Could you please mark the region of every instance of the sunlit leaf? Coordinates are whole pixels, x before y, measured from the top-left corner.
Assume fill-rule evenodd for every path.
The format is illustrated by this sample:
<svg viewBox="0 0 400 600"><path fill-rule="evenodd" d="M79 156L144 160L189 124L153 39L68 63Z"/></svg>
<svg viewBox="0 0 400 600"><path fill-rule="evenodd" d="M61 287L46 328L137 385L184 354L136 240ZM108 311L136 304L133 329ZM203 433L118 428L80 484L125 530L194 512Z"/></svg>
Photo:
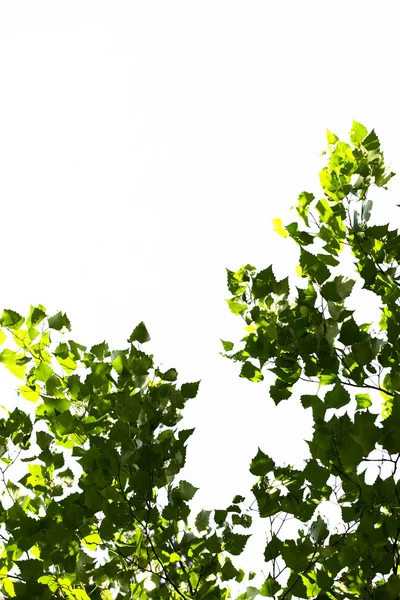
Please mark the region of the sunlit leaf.
<svg viewBox="0 0 400 600"><path fill-rule="evenodd" d="M9 329L16 330L21 327L25 320L20 314L12 310L8 309L4 309L2 316L0 319L0 325Z"/></svg>
<svg viewBox="0 0 400 600"><path fill-rule="evenodd" d="M284 227L282 225L282 220L279 218L273 218L272 220L274 231L276 232L283 237L288 237L289 234L288 233Z"/></svg>
<svg viewBox="0 0 400 600"><path fill-rule="evenodd" d="M367 135L368 134L368 130L361 124L354 120L352 126L352 128L350 134L350 139L353 144L357 145L361 144L361 143Z"/></svg>

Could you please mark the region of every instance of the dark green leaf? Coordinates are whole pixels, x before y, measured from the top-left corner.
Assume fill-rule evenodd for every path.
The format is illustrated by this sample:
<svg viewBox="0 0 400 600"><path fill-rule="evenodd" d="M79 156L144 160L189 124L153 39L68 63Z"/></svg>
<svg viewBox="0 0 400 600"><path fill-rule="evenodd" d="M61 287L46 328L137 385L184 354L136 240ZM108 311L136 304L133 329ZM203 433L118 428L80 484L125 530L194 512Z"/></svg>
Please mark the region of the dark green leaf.
<svg viewBox="0 0 400 600"><path fill-rule="evenodd" d="M47 433L43 431L38 431L36 434L36 439L37 443L41 449L43 451L48 449L50 445L54 438L50 435Z"/></svg>
<svg viewBox="0 0 400 600"><path fill-rule="evenodd" d="M226 551L233 555L237 555L241 554L243 550L250 535L246 535L238 534L234 533L229 530L225 530L223 536Z"/></svg>
<svg viewBox="0 0 400 600"><path fill-rule="evenodd" d="M310 532L313 539L316 544L320 544L324 540L325 540L329 533L327 526L324 520L319 516L318 516L317 520L312 523L310 527Z"/></svg>
<svg viewBox="0 0 400 600"><path fill-rule="evenodd" d="M370 343L368 340L367 342L357 343L352 345L352 356L356 361L360 365L365 365L372 361L374 357L371 347Z"/></svg>
<svg viewBox="0 0 400 600"><path fill-rule="evenodd" d="M339 338L340 342L347 346L355 343L361 341L361 332L359 327L354 320L352 316L350 318L343 322L341 329Z"/></svg>
<svg viewBox="0 0 400 600"><path fill-rule="evenodd" d="M240 376L254 382L259 382L263 380L263 376L260 370L256 367L251 363L251 362L247 361L243 364L240 374Z"/></svg>
<svg viewBox="0 0 400 600"><path fill-rule="evenodd" d="M162 380L172 382L176 381L178 374L177 370L175 368L171 368L164 373L160 375Z"/></svg>
<svg viewBox="0 0 400 600"><path fill-rule="evenodd" d="M327 392L324 399L325 406L328 408L335 408L337 409L348 404L351 399L349 394L345 388L338 382L337 382L332 390Z"/></svg>
<svg viewBox="0 0 400 600"><path fill-rule="evenodd" d="M374 130L372 130L365 138L363 141L362 145L369 151L371 151L379 149L380 145L379 139L378 138Z"/></svg>
<svg viewBox="0 0 400 600"><path fill-rule="evenodd" d="M28 316L27 323L28 327L38 325L46 316L45 308L41 305L36 306L38 307L31 306L30 311L29 318Z"/></svg>
<svg viewBox="0 0 400 600"><path fill-rule="evenodd" d="M65 330L71 331L71 324L66 314L61 312L59 312L54 315L48 318L48 323L50 328L59 331Z"/></svg>
<svg viewBox="0 0 400 600"><path fill-rule="evenodd" d="M240 495L235 495L232 501L235 505L236 504L246 501L245 500L244 496Z"/></svg>
<svg viewBox="0 0 400 600"><path fill-rule="evenodd" d="M340 302L350 295L355 282L354 280L350 280L342 276L337 276L332 281L325 283L321 289L321 293L324 298L329 301L334 302Z"/></svg>
<svg viewBox="0 0 400 600"><path fill-rule="evenodd" d="M259 448L257 454L253 459L250 466L250 471L253 475L260 476L264 476L268 473L273 470L275 465L273 460L268 456L261 451Z"/></svg>
<svg viewBox="0 0 400 600"><path fill-rule="evenodd" d="M191 500L199 488L197 488L188 482L186 481L180 481L178 490L181 497L185 500Z"/></svg>
<svg viewBox="0 0 400 600"><path fill-rule="evenodd" d="M181 386L181 393L184 398L193 398L197 395L200 383L200 381L195 382L191 383L186 383Z"/></svg>
<svg viewBox="0 0 400 600"><path fill-rule="evenodd" d="M277 283L271 265L269 267L259 272L253 280L252 289L252 293L255 299L264 297L273 292L275 287Z"/></svg>
<svg viewBox="0 0 400 600"><path fill-rule="evenodd" d="M264 553L264 557L266 562L276 559L280 554L282 550L283 546L283 542L274 534L271 538L266 547Z"/></svg>
<svg viewBox="0 0 400 600"><path fill-rule="evenodd" d="M140 343L145 343L149 341L150 341L150 336L148 332L144 323L145 322L140 322L134 329L128 340L129 343L134 343L132 342L136 341Z"/></svg>
<svg viewBox="0 0 400 600"><path fill-rule="evenodd" d="M209 520L211 512L206 510L201 510L196 517L195 521L195 525L196 527L199 532L203 531L207 529L209 525Z"/></svg>

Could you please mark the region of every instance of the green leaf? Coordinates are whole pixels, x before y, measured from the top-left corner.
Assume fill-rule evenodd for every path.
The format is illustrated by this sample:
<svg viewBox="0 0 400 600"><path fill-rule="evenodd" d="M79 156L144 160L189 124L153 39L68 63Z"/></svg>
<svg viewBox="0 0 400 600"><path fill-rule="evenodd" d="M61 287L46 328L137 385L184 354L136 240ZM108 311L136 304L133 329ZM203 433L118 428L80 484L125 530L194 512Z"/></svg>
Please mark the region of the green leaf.
<svg viewBox="0 0 400 600"><path fill-rule="evenodd" d="M291 392L289 388L281 385L280 385L275 384L270 386L269 390L270 396L274 401L276 405L280 403L282 401L287 399L291 397ZM282 379L277 381L281 384L282 383Z"/></svg>
<svg viewBox="0 0 400 600"><path fill-rule="evenodd" d="M241 503L245 501L245 497L241 495L235 495L232 501L232 503L236 504Z"/></svg>
<svg viewBox="0 0 400 600"><path fill-rule="evenodd" d="M236 514L232 514L232 523L238 525L240 525L246 529L250 527L252 523L252 519L251 515L244 514L240 515Z"/></svg>
<svg viewBox="0 0 400 600"><path fill-rule="evenodd" d="M195 521L195 525L196 527L199 532L203 531L207 529L209 525L209 520L211 512L206 510L201 510L196 517Z"/></svg>
<svg viewBox="0 0 400 600"><path fill-rule="evenodd" d="M19 392L21 393L22 397L31 402L35 403L39 400L40 396L40 387L35 384L31 386L19 386Z"/></svg>
<svg viewBox="0 0 400 600"><path fill-rule="evenodd" d="M233 555L237 555L241 554L250 536L251 535L247 535L237 534L232 532L226 528L223 535L223 539L225 544L225 550Z"/></svg>
<svg viewBox="0 0 400 600"><path fill-rule="evenodd" d="M316 255L319 260L323 263L330 266L337 266L339 265L339 261L335 258L329 254L318 253L317 255Z"/></svg>
<svg viewBox="0 0 400 600"><path fill-rule="evenodd" d="M60 331L66 330L71 331L71 324L66 314L61 312L59 312L54 315L48 318L48 323L50 328L55 330Z"/></svg>
<svg viewBox="0 0 400 600"><path fill-rule="evenodd" d="M330 275L330 271L326 265L314 255L307 251L301 248L300 261L300 266L304 275L308 275L310 278L314 278L318 284L322 285L326 279L328 279Z"/></svg>
<svg viewBox="0 0 400 600"><path fill-rule="evenodd" d="M0 354L0 362L1 362L6 365L14 365L16 364L17 356L16 352L13 351L8 349L4 349Z"/></svg>
<svg viewBox="0 0 400 600"><path fill-rule="evenodd" d="M235 272L226 269L227 272L228 288L231 293L236 296L245 292L246 288L245 282L249 280L249 275L245 272L247 271L246 267L242 267L242 268ZM255 268L248 265L250 271Z"/></svg>
<svg viewBox="0 0 400 600"><path fill-rule="evenodd" d="M181 497L185 500L191 500L199 488L197 488L188 482L186 481L181 481L179 484L178 490Z"/></svg>
<svg viewBox="0 0 400 600"><path fill-rule="evenodd" d="M368 134L368 130L361 124L354 120L352 126L352 128L350 134L350 139L353 144L357 146L359 146L367 135Z"/></svg>
<svg viewBox="0 0 400 600"><path fill-rule="evenodd" d="M356 394L357 410L359 410L367 408L372 405L372 402L370 398L369 394L361 393L360 394Z"/></svg>
<svg viewBox="0 0 400 600"><path fill-rule="evenodd" d="M186 383L181 386L181 393L184 398L193 398L197 395L200 383L200 381L195 382L191 383Z"/></svg>
<svg viewBox="0 0 400 600"><path fill-rule="evenodd" d="M53 374L53 369L45 363L41 361L35 371L36 378L40 381L46 382Z"/></svg>
<svg viewBox="0 0 400 600"><path fill-rule="evenodd" d="M214 509L214 519L217 525L220 526L224 525L228 512L227 510L220 510L216 509L215 511Z"/></svg>
<svg viewBox="0 0 400 600"><path fill-rule="evenodd" d="M177 370L174 368L170 368L164 373L160 375L162 380L166 381L173 382L177 380L178 374Z"/></svg>
<svg viewBox="0 0 400 600"><path fill-rule="evenodd" d="M380 143L378 138L374 130L373 129L363 141L362 145L369 151L378 150L380 146Z"/></svg>
<svg viewBox="0 0 400 600"><path fill-rule="evenodd" d="M296 209L299 215L303 220L307 226L309 226L308 215L309 206L315 198L313 194L306 192L302 192L298 198L298 205Z"/></svg>
<svg viewBox="0 0 400 600"><path fill-rule="evenodd" d="M260 476L264 476L268 473L274 469L275 464L273 460L269 456L262 452L259 447L257 454L253 459L250 466L250 471L253 475Z"/></svg>
<svg viewBox="0 0 400 600"><path fill-rule="evenodd" d="M326 467L320 465L316 459L312 458L313 459L308 460L306 466L303 471L304 476L312 485L318 488L323 488L329 478L330 472Z"/></svg>
<svg viewBox="0 0 400 600"><path fill-rule="evenodd" d="M237 570L234 566L229 558L226 558L225 562L221 570L222 578L223 581L227 581L234 578L238 575L238 571Z"/></svg>
<svg viewBox="0 0 400 600"><path fill-rule="evenodd" d="M327 392L325 395L324 402L326 408L335 408L337 409L348 404L351 399L349 394L345 388L338 382L337 382L332 390Z"/></svg>
<svg viewBox="0 0 400 600"><path fill-rule="evenodd" d="M370 217L371 211L373 204L372 200L368 200L363 203L362 207L362 211L361 215L364 222L366 223L369 221Z"/></svg>
<svg viewBox="0 0 400 600"><path fill-rule="evenodd" d="M230 299L226 300L226 301L232 313L236 314L237 315L241 314L246 311L247 307L247 305Z"/></svg>
<svg viewBox="0 0 400 600"><path fill-rule="evenodd" d="M339 339L339 341L346 346L348 346L360 341L362 339L360 327L356 323L353 317L351 317L342 323Z"/></svg>
<svg viewBox="0 0 400 600"><path fill-rule="evenodd" d="M324 540L325 540L329 533L327 526L324 520L319 516L318 516L316 521L313 522L310 527L310 533L312 538L316 544L320 544Z"/></svg>
<svg viewBox="0 0 400 600"><path fill-rule="evenodd" d="M302 395L300 399L302 406L306 409L310 407L312 408L313 416L315 421L323 419L326 411L326 407L321 399L316 395Z"/></svg>
<svg viewBox="0 0 400 600"><path fill-rule="evenodd" d="M281 553L283 546L283 542L274 534L271 538L266 547L264 553L264 558L266 562L276 559Z"/></svg>
<svg viewBox="0 0 400 600"><path fill-rule="evenodd" d="M74 483L74 475L71 469L69 468L68 468L63 471L57 473L57 477L61 479L65 485L70 486Z"/></svg>
<svg viewBox="0 0 400 600"><path fill-rule="evenodd" d="M336 302L340 302L349 296L355 283L355 280L350 280L342 276L338 276L334 278L334 280L326 283L321 289L321 294L326 300Z"/></svg>
<svg viewBox="0 0 400 600"><path fill-rule="evenodd" d="M50 445L54 439L51 435L43 431L38 431L36 434L36 441L39 446L43 451L49 449Z"/></svg>
<svg viewBox="0 0 400 600"><path fill-rule="evenodd" d="M246 600L254 600L259 593L259 591L256 587L252 586L247 586L245 596ZM241 598L239 596L238 600Z"/></svg>
<svg viewBox="0 0 400 600"><path fill-rule="evenodd" d="M150 336L148 332L144 323L145 322L140 322L134 329L128 340L129 343L134 343L132 342L136 341L140 343L145 343L149 341L150 341Z"/></svg>
<svg viewBox="0 0 400 600"><path fill-rule="evenodd" d="M367 364L373 360L374 356L371 348L370 341L365 341L367 342L357 343L352 345L352 357L356 360L357 364L362 366Z"/></svg>
<svg viewBox="0 0 400 600"><path fill-rule="evenodd" d="M240 376L254 382L259 382L263 380L264 378L260 370L256 367L251 363L251 362L247 361L243 364L240 374Z"/></svg>
<svg viewBox="0 0 400 600"><path fill-rule="evenodd" d="M37 325L46 317L46 312L45 308L41 305L36 306L38 307L31 306L29 316L27 320L27 326L29 327Z"/></svg>
<svg viewBox="0 0 400 600"><path fill-rule="evenodd" d="M281 587L277 581L271 576L269 576L265 581L261 587L260 590L260 595L266 597L274 597L281 588Z"/></svg>
<svg viewBox="0 0 400 600"><path fill-rule="evenodd" d="M9 329L17 330L21 327L25 320L20 314L12 310L8 309L4 309L0 321L0 325Z"/></svg>
<svg viewBox="0 0 400 600"><path fill-rule="evenodd" d="M254 298L256 299L265 297L272 292L275 293L277 285L278 285L271 265L263 270L257 273L252 282L252 293Z"/></svg>
<svg viewBox="0 0 400 600"><path fill-rule="evenodd" d="M234 346L234 343L227 341L221 340L223 347L226 352L228 352L232 350Z"/></svg>
<svg viewBox="0 0 400 600"><path fill-rule="evenodd" d="M109 356L109 348L107 342L103 342L92 346L90 350L91 353L94 354L99 361L103 361L105 358ZM75 351L75 356L73 356L77 359L80 358L79 353L77 355Z"/></svg>

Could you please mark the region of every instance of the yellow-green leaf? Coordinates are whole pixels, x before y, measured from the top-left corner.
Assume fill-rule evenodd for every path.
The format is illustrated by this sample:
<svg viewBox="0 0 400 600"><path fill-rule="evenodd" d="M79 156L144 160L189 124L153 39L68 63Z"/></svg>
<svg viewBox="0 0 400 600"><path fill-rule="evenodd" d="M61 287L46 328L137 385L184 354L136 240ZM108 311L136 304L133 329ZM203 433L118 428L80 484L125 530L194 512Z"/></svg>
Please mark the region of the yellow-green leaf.
<svg viewBox="0 0 400 600"><path fill-rule="evenodd" d="M8 370L14 375L18 378L23 379L25 379L26 366L24 365L21 366L17 365L7 365Z"/></svg>
<svg viewBox="0 0 400 600"><path fill-rule="evenodd" d="M53 369L45 363L44 362L40 362L38 367L35 370L35 372L36 378L40 381L46 382L52 375L53 373Z"/></svg>
<svg viewBox="0 0 400 600"><path fill-rule="evenodd" d="M172 563L179 562L181 559L179 555L175 552L172 552L170 556L170 562Z"/></svg>
<svg viewBox="0 0 400 600"><path fill-rule="evenodd" d="M352 143L358 146L365 138L368 134L368 130L361 124L354 120L352 126L352 128L350 132L350 138Z"/></svg>
<svg viewBox="0 0 400 600"><path fill-rule="evenodd" d="M98 533L92 533L82 539L82 544L83 542L84 546L91 550L95 550L99 544L101 544L102 541Z"/></svg>
<svg viewBox="0 0 400 600"><path fill-rule="evenodd" d="M327 129L326 131L327 135L327 138L328 144L335 144L338 140L339 138L333 133Z"/></svg>
<svg viewBox="0 0 400 600"><path fill-rule="evenodd" d="M58 583L55 576L53 575L46 575L42 576L38 579L38 583L43 583L44 585L48 585L49 589L52 591L56 591L59 587Z"/></svg>
<svg viewBox="0 0 400 600"><path fill-rule="evenodd" d="M72 372L76 369L77 365L75 361L69 356L67 358L63 358L58 356L56 358L60 365L68 374Z"/></svg>
<svg viewBox="0 0 400 600"><path fill-rule="evenodd" d="M36 384L32 387L25 386L21 386L20 385L19 390L22 396L27 400L31 402L37 402L40 397L40 387Z"/></svg>
<svg viewBox="0 0 400 600"><path fill-rule="evenodd" d="M272 221L274 229L277 233L283 237L288 237L289 234L288 233L284 227L282 225L282 219L277 218L273 218Z"/></svg>
<svg viewBox="0 0 400 600"><path fill-rule="evenodd" d="M16 596L14 588L14 585L11 579L7 578L4 578L2 581L5 592L11 597L15 597Z"/></svg>

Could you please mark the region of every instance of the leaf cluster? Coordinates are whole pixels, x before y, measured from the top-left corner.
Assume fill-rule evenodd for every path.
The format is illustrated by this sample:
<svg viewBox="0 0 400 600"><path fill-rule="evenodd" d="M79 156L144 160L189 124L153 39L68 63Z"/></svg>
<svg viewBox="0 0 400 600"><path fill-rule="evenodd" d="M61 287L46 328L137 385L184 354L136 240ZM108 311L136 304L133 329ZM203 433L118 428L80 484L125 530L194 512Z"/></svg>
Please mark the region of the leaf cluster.
<svg viewBox="0 0 400 600"><path fill-rule="evenodd" d="M268 370L274 377L268 393L275 405L295 395L299 381L310 388L299 396L304 409L313 411L313 438L308 442L309 456L302 469L279 465L260 448L251 462L253 504L248 506L244 497L236 494L228 508L192 514L190 503L198 488L181 478L188 441L194 430L183 430L179 424L187 402L198 394L199 382L179 384L176 369L161 370L142 346L151 339L144 323L137 324L122 350L111 350L105 341L88 348L70 338L71 324L65 313L49 315L42 305L31 307L27 317L6 308L0 320L0 362L21 381L18 390L23 403L0 418L0 597L24 599L63 598L81 600L141 599L224 600L232 597L229 581L245 586L236 600L250 600L257 597L343 600L361 598L400 599L400 484L397 470L400 454L400 317L399 233L385 225L370 225L373 187L385 187L394 174L388 171L377 135L355 121L347 144L328 131L328 160L320 175L322 198L305 191L298 196L294 221L284 226L279 218L272 221L278 234L293 239L299 249L296 286L287 278L276 280L272 265L260 270L249 264L236 271L228 271L229 309L245 321L246 333L239 345L223 340L224 357L240 364L240 377L260 383ZM253 586L254 572L246 574L234 562L242 554L252 530L252 510L268 525L264 556L267 572L260 587ZM380 299L380 323L361 324L348 302L356 283ZM354 280L341 274L341 253L350 254L355 265ZM341 517L331 524L324 508L333 503ZM297 536L286 534L289 522L297 524ZM370 479L370 467L375 468L375 480Z"/></svg>
<svg viewBox="0 0 400 600"><path fill-rule="evenodd" d="M369 225L372 206L371 189L385 186L394 174L387 170L378 137L354 121L348 145L328 131L328 162L319 175L324 197L318 199L310 192L299 194L296 221L284 226L279 218L274 220L275 230L282 236L293 239L299 247L298 286L289 286L289 278L277 281L271 266L259 271L250 264L235 272L228 271L228 287L232 295L228 302L232 311L246 322L246 333L239 350L230 342L223 342L226 357L242 364L240 376L259 383L267 369L276 377L268 392L276 404L291 397L297 382L307 382L311 387L310 393L301 395L302 406L313 413L313 438L308 442L310 453L303 470L278 466L260 450L249 468L258 479L253 488L259 514L272 523L292 517L299 523L299 534L296 540L279 537L272 525L264 559L271 565L272 571L259 591L261 595L279 598L329 598L336 600L355 598L398 598L400 593L399 560L399 524L400 490L397 469L400 454L399 359L400 238L397 230L390 230L388 225ZM374 331L371 324L359 324L355 311L345 306L358 279L363 288L376 295L381 302L381 320ZM340 273L340 256L344 250L353 257L356 279L348 279ZM342 516L334 528L324 516L324 505L334 503ZM376 467L375 482L368 481L366 466ZM381 415L375 409L373 399L381 397Z"/></svg>

